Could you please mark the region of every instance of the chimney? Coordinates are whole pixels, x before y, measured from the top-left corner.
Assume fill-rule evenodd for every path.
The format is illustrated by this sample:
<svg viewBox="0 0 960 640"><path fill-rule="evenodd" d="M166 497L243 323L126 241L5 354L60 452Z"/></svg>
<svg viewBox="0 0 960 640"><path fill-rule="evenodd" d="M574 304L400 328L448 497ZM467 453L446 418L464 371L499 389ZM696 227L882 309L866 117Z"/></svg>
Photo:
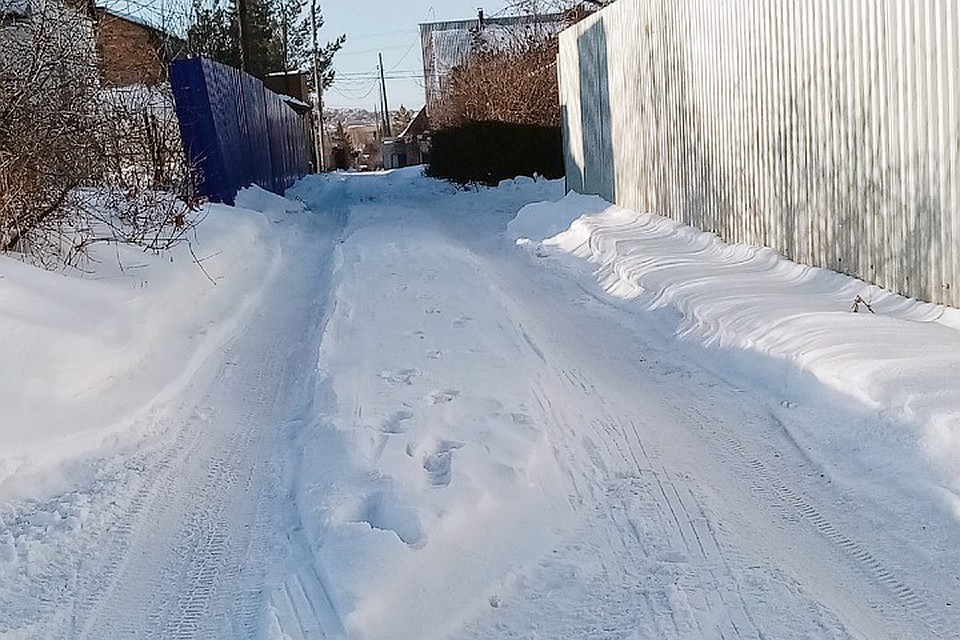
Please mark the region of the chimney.
<svg viewBox="0 0 960 640"><path fill-rule="evenodd" d="M484 24L484 12L482 7L478 9L478 20L479 28L483 30Z"/></svg>

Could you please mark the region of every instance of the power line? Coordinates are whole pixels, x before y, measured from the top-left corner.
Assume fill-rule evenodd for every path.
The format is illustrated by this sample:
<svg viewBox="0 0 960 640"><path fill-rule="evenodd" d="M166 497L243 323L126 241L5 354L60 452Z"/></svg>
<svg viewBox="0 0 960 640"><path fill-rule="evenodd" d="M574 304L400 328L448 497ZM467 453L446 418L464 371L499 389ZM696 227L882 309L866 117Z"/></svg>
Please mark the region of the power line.
<svg viewBox="0 0 960 640"><path fill-rule="evenodd" d="M389 71L395 70L403 61L414 47L420 40L419 36L413 40L399 60L397 62Z"/></svg>
<svg viewBox="0 0 960 640"><path fill-rule="evenodd" d="M388 79L397 79L422 78L422 73L385 73L385 77ZM345 82L352 81L363 83L366 81L379 79L379 74L370 74L372 75L354 76L340 78Z"/></svg>
<svg viewBox="0 0 960 640"><path fill-rule="evenodd" d="M379 66L376 70L368 71L345 71L334 69L335 73L339 76L352 79L359 78L379 77ZM388 74L397 75L422 75L422 70L418 69L402 69L398 70L391 70L387 71Z"/></svg>
<svg viewBox="0 0 960 640"><path fill-rule="evenodd" d="M401 49L407 47L407 54L412 47L412 45L409 47L406 45L396 45L392 46L380 47L355 51L341 52L337 54L341 57L345 57L359 55L365 55L376 52ZM415 40L413 44L417 44Z"/></svg>
<svg viewBox="0 0 960 640"><path fill-rule="evenodd" d="M415 29L403 29L405 30L390 31L356 35L350 35L351 40L359 40L376 38L393 35L402 35L412 33L419 33L419 31Z"/></svg>
<svg viewBox="0 0 960 640"><path fill-rule="evenodd" d="M370 84L369 89L364 93L362 95L358 93L349 95L341 90L335 85L331 85L330 90L335 92L342 97L348 100L355 101L360 101L365 99L377 88L377 83L375 82Z"/></svg>

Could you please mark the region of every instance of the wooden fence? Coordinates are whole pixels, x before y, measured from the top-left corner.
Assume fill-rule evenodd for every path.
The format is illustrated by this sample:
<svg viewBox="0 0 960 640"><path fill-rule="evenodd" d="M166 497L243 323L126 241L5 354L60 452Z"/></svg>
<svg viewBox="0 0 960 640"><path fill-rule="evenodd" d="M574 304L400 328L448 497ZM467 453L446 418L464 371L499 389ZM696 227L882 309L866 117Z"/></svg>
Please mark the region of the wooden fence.
<svg viewBox="0 0 960 640"><path fill-rule="evenodd" d="M837 270L914 297L960 307L960 3L953 0L620 0L561 33L558 60L568 186L635 209L659 213L717 234L725 240L769 246L795 261Z"/></svg>

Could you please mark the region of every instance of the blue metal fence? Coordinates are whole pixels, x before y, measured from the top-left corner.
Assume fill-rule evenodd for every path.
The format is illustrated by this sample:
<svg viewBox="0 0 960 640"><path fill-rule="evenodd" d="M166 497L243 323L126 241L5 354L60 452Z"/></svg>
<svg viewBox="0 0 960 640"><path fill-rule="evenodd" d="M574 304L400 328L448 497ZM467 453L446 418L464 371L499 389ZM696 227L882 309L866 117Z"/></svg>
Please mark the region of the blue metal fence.
<svg viewBox="0 0 960 640"><path fill-rule="evenodd" d="M170 76L185 153L194 173L198 194L217 202L232 204L238 189L254 183L268 190L280 193L309 171L308 147L303 119L281 97L265 88L261 81L237 69L202 58L173 61L170 66Z"/></svg>

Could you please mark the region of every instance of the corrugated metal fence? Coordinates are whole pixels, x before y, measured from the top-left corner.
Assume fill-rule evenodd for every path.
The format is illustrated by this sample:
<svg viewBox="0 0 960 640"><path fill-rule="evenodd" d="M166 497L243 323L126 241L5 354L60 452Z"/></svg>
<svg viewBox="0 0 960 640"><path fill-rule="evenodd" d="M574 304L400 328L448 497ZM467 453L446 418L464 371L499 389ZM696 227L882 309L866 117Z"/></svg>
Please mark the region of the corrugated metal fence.
<svg viewBox="0 0 960 640"><path fill-rule="evenodd" d="M255 183L268 190L280 193L309 170L309 157L304 120L279 96L265 89L261 81L237 69L201 58L171 62L170 75L184 147L195 173L199 193L215 201L232 204L238 189Z"/></svg>
<svg viewBox="0 0 960 640"><path fill-rule="evenodd" d="M945 0L621 0L561 33L558 65L564 121L568 186L642 211L654 211L719 235L726 240L770 246L796 261L838 270L915 297L960 306L960 68L960 2Z"/></svg>

